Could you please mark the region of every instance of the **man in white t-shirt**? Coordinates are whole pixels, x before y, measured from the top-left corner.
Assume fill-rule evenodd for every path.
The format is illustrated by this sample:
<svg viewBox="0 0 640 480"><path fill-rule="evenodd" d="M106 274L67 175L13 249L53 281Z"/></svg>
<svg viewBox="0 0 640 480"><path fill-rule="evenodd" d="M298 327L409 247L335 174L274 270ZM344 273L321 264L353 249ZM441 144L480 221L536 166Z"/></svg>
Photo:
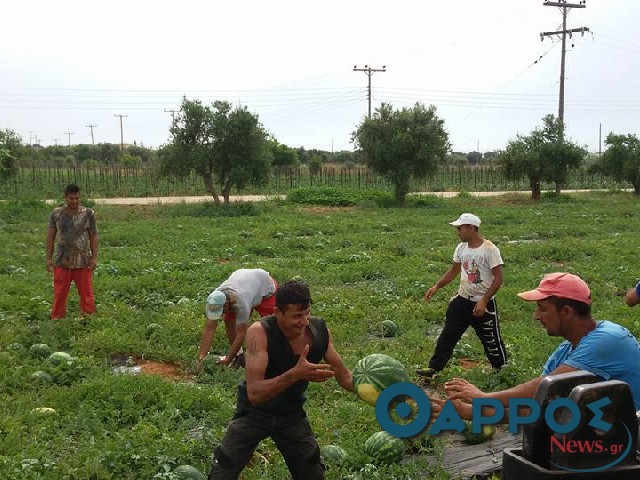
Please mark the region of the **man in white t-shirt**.
<svg viewBox="0 0 640 480"><path fill-rule="evenodd" d="M455 346L469 326L473 327L483 346L486 355L494 369L499 369L507 362L507 355L500 331L497 305L494 297L503 282L502 260L499 249L490 241L479 235L480 218L470 213L463 213L459 218L450 224L456 227L461 241L455 249L452 266L425 294L425 300L429 300L441 288L447 285L460 274L460 283L457 294L449 303L446 313L445 325L437 341L434 353L427 368L417 370L417 374L425 378L431 378L445 367L453 353Z"/></svg>
<svg viewBox="0 0 640 480"><path fill-rule="evenodd" d="M199 366L210 351L220 319L224 320L230 347L225 357L220 359L218 363L229 366L244 366L242 347L252 311L256 310L261 317L273 314L275 306L275 293L277 289L277 283L268 272L262 269L238 269L208 296L205 311L206 319L202 334L198 356Z"/></svg>

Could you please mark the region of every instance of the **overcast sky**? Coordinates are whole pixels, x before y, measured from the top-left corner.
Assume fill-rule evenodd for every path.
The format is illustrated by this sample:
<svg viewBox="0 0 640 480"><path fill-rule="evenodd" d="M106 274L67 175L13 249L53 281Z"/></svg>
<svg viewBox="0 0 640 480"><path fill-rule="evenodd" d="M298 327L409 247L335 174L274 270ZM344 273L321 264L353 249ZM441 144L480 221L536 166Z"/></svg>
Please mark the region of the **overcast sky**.
<svg viewBox="0 0 640 480"><path fill-rule="evenodd" d="M183 1L103 0L84 1L3 0L0 10L0 128L13 128L27 143L60 144L92 143L88 125L94 124L95 142L120 142L119 114L123 115L124 142L156 147L168 141L171 116L165 109L178 109L182 96L208 103L222 98L248 107L279 141L289 146L352 151L351 133L367 113L367 74L352 71L354 65L388 69L372 76L373 108L386 101L398 108L416 103L434 104L447 129L454 151L498 150L517 134L528 134L548 112L557 114L561 46L556 36L540 40L540 32L560 30L562 21L561 9L543 5L543 0L368 1L360 0ZM567 28L589 27L591 32L568 39L566 62L565 120L569 137L597 153L600 123L604 138L607 133L640 133L640 0L588 0L585 8L570 10Z"/></svg>

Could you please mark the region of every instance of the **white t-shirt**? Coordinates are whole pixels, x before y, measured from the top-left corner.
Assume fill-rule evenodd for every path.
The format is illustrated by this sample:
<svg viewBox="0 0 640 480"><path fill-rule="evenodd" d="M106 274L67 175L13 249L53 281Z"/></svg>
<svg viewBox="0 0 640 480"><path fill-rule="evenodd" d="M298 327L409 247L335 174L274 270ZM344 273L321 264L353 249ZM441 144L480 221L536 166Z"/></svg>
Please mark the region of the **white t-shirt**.
<svg viewBox="0 0 640 480"><path fill-rule="evenodd" d="M460 285L458 291L458 295L473 301L479 301L487 291L495 278L491 269L503 264L499 249L490 241L485 239L480 247L470 248L467 242L460 242L453 253L453 262L461 264L460 281Z"/></svg>
<svg viewBox="0 0 640 480"><path fill-rule="evenodd" d="M244 323L249 320L252 308L260 305L263 299L272 295L276 292L274 282L269 273L262 269L238 269L215 290L235 293L237 301L237 311L236 324Z"/></svg>

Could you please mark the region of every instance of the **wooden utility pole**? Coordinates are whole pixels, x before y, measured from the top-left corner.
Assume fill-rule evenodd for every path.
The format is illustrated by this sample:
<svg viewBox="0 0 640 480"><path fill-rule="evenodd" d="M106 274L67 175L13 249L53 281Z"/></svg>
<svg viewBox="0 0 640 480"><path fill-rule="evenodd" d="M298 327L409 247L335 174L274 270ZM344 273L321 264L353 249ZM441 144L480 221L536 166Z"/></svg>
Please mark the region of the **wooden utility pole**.
<svg viewBox="0 0 640 480"><path fill-rule="evenodd" d="M368 118L371 118L371 100L372 96L371 91L372 93L371 86L371 78L374 72L386 72L386 66L384 66L380 69L376 69L372 68L367 65L364 66L364 68L359 68L355 64L352 71L360 71L364 72L368 77Z"/></svg>
<svg viewBox="0 0 640 480"><path fill-rule="evenodd" d="M571 39L573 33L581 33L582 35L590 30L586 27L571 29L567 29L566 24L568 9L575 8L586 8L586 0L581 0L578 4L570 3L565 0L552 1L544 0L544 6L553 6L561 8L563 18L562 29L561 31L542 32L540 35L542 41L547 36L551 36L560 35L562 43L560 77L559 96L558 118L564 131L564 96L565 74L566 39L568 34Z"/></svg>
<svg viewBox="0 0 640 480"><path fill-rule="evenodd" d="M120 121L121 140L121 151L125 150L124 149L123 138L123 125L122 120L123 116L124 118L128 117L128 115L114 114L114 117L119 117Z"/></svg>
<svg viewBox="0 0 640 480"><path fill-rule="evenodd" d="M171 114L172 118L172 123L175 123L175 114L179 112L178 110L168 109L164 109L164 112L169 113Z"/></svg>
<svg viewBox="0 0 640 480"><path fill-rule="evenodd" d="M90 124L88 125L84 125L89 128L90 128L92 142L92 146L94 146L95 145L94 140L94 135L93 128L97 126L96 124Z"/></svg>

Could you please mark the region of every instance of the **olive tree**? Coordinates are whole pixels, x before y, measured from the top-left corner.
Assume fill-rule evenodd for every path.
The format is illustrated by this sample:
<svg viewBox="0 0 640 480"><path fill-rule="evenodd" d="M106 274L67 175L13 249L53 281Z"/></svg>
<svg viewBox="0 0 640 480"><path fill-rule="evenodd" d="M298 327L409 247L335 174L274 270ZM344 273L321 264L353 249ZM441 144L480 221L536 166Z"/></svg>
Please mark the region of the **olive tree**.
<svg viewBox="0 0 640 480"><path fill-rule="evenodd" d="M433 175L439 166L444 160L449 149L448 135L444 128L444 121L438 117L434 106L427 107L417 102L413 107L394 110L391 105L383 103L375 112L371 118L364 119L353 134L352 139L356 147L362 150L367 164L375 171L389 179L393 185L395 198L399 203L403 203L410 189L411 178L423 179Z"/></svg>
<svg viewBox="0 0 640 480"><path fill-rule="evenodd" d="M268 151L267 134L255 115L248 111L246 107L233 108L230 102L216 101L210 106L203 105L199 100L189 100L185 98L170 130L172 136L170 144L163 148L159 157L160 173L182 176L194 171L202 178L207 192L211 195L216 203L220 203L219 192L222 196L225 204L229 204L229 198L232 187L241 188L249 183L262 184L268 177L270 162L270 155Z"/></svg>
<svg viewBox="0 0 640 480"><path fill-rule="evenodd" d="M498 153L498 163L503 167L507 178L517 180L524 176L528 179L532 194L531 198L537 200L541 197L541 181L556 182L556 192L560 192L560 186L566 183L568 172L570 168L579 166L586 153L585 149L564 138L564 125L552 115L548 115L543 118L543 126L535 129L527 136L517 135L516 139L509 141L504 151Z"/></svg>
<svg viewBox="0 0 640 480"><path fill-rule="evenodd" d="M605 140L606 149L597 165L598 169L604 173L611 176L617 180L630 182L634 188L635 195L640 195L640 140L634 134L622 135L610 133Z"/></svg>

